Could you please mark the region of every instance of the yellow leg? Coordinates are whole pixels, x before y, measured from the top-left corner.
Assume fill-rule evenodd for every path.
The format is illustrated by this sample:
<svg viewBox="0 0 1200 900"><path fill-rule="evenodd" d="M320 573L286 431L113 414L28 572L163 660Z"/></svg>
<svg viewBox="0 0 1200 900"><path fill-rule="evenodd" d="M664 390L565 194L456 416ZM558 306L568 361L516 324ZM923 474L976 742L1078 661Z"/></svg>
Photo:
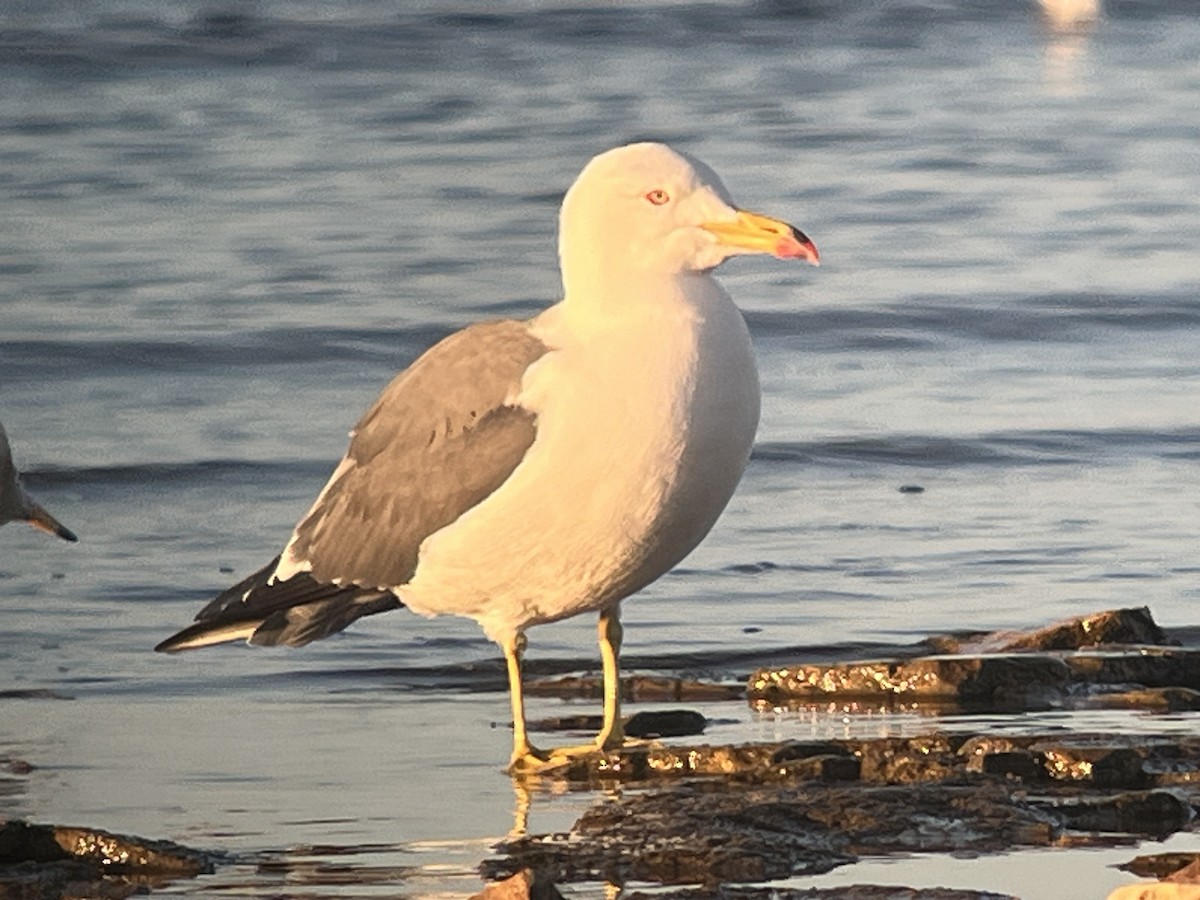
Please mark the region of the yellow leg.
<svg viewBox="0 0 1200 900"><path fill-rule="evenodd" d="M506 658L513 722L513 749L508 768L511 771L543 763L546 756L529 742L527 734L522 681L522 659L526 645L526 637L522 634L518 634L503 642L502 647Z"/></svg>
<svg viewBox="0 0 1200 900"><path fill-rule="evenodd" d="M626 742L621 717L621 687L619 667L619 659L623 630L620 620L620 603L615 603L601 612L598 630L603 673L603 691L604 701L603 726L596 740L598 747L607 750L619 748Z"/></svg>

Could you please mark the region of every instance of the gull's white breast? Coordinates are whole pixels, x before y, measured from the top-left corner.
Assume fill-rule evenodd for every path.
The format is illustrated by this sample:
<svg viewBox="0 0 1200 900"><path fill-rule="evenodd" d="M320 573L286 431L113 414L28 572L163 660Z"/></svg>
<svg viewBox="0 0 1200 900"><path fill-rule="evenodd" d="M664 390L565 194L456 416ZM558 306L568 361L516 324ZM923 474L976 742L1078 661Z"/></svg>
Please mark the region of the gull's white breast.
<svg viewBox="0 0 1200 900"><path fill-rule="evenodd" d="M476 618L495 641L532 625L607 606L651 582L686 556L707 533L733 493L748 459L759 417L759 385L748 331L738 310L720 285L706 274L669 278L646 289L646 298L626 297L619 311L601 318L583 316L566 301L547 311L531 327L552 350L529 369L518 402L538 413L536 441L510 478L487 499L423 543L415 576L397 591L412 610L427 615L450 613Z"/></svg>

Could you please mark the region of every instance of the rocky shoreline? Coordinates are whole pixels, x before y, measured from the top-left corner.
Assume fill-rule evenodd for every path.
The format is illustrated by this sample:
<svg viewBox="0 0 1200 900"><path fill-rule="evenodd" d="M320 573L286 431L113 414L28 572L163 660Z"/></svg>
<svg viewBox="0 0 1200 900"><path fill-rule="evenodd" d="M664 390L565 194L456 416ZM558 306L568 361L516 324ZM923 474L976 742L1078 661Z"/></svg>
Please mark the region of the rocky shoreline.
<svg viewBox="0 0 1200 900"><path fill-rule="evenodd" d="M984 853L1095 842L1108 845L1190 829L1200 797L1200 739L1166 734L954 734L932 731L919 737L745 744L734 746L655 744L572 759L534 776L592 789L621 786L629 795L596 804L565 834L527 835L503 844L480 868L485 877L499 882L525 871L541 885L594 882L700 886L655 892L655 897L872 897L866 886L816 893L745 886L829 871L860 858L923 852ZM1108 611L1024 633L938 637L926 642L932 654L913 658L761 667L748 678L743 697L759 710L809 704L863 704L1011 713L1067 708L1118 707L1156 712L1197 709L1200 698L1200 651L1173 645L1144 608ZM1159 865L1165 878L1189 866L1190 857ZM966 896L960 892L916 892L905 896ZM1185 896L1166 884L1161 897ZM683 718L678 710L666 715L671 725ZM689 696L691 688L678 684L676 696Z"/></svg>
<svg viewBox="0 0 1200 900"><path fill-rule="evenodd" d="M780 880L827 872L867 856L998 853L1035 847L1121 845L1192 829L1200 796L1200 737L1162 732L1128 736L1007 729L970 734L931 730L918 736L719 745L679 740L702 734L707 720L692 709L637 713L627 729L648 741L613 752L579 756L523 777L528 789L603 791L613 795L592 805L566 833L525 834L501 843L480 868L488 898L558 897L557 886L591 883L658 886L651 896L684 900L775 898L925 898L929 900L998 897L995 893L865 886L821 890L779 885ZM1128 707L1153 713L1200 708L1200 650L1173 644L1144 608L1104 612L1020 634L947 636L925 641L923 655L871 661L774 665L757 669L741 685L635 676L626 691L642 698L748 703L761 710L864 704L906 709L928 707L1012 714L1051 709ZM229 860L217 854L91 830L10 821L0 824L0 900L89 896L119 898L213 870ZM1130 872L1157 880L1114 891L1112 899L1200 897L1200 863L1189 853L1131 859ZM575 696L595 689L594 678L573 676L534 682L530 691ZM585 728L588 722L569 717L539 723L545 729ZM21 778L33 767L8 759L6 779Z"/></svg>

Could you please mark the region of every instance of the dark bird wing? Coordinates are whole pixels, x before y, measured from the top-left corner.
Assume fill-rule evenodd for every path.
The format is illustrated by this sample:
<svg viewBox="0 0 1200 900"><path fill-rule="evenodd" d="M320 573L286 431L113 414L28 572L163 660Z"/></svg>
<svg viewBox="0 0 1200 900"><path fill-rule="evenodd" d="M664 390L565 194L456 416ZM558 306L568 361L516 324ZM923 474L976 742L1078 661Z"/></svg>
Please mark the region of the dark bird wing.
<svg viewBox="0 0 1200 900"><path fill-rule="evenodd" d="M532 413L514 404L525 370L548 350L521 321L502 321L473 325L442 340L392 381L354 429L348 451L307 515L297 526L281 557L215 598L198 615L196 624L161 643L156 650L178 650L244 637L252 643L300 645L339 631L358 617L402 606L393 591L413 577L421 542L482 501L506 481L533 443L536 423Z"/></svg>

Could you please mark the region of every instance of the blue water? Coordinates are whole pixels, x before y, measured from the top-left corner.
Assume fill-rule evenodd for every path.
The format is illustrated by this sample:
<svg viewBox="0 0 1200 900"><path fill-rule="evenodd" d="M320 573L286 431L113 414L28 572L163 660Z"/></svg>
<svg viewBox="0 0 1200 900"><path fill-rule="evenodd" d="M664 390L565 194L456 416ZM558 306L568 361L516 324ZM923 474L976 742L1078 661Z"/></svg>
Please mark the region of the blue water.
<svg viewBox="0 0 1200 900"><path fill-rule="evenodd" d="M562 193L589 156L630 139L664 139L712 164L741 204L798 224L822 249L820 270L766 260L733 260L722 274L753 330L764 384L764 421L744 484L710 538L680 568L626 604L627 653L647 670L690 653L719 675L721 651L906 643L944 629L1020 627L1115 605L1148 605L1165 626L1196 626L1200 579L1194 530L1200 513L1200 147L1200 18L1191 0L1113 0L1093 27L1055 31L1022 2L650 3L628 8L531 1L484 9L473 4L39 2L7 5L0 58L0 413L29 486L82 540L69 546L14 524L0 531L0 690L51 691L74 700L0 699L0 747L40 766L0 812L258 851L306 842L389 843L410 863L466 874L513 815L497 654L471 622L388 614L297 653L228 648L172 659L148 649L189 619L204 600L276 554L341 454L349 428L385 383L435 339L478 317L528 316L557 298L555 214ZM593 621L546 626L530 635L534 670L594 667ZM584 799L543 809L550 826L569 822ZM405 889L420 894L448 889L428 873Z"/></svg>

